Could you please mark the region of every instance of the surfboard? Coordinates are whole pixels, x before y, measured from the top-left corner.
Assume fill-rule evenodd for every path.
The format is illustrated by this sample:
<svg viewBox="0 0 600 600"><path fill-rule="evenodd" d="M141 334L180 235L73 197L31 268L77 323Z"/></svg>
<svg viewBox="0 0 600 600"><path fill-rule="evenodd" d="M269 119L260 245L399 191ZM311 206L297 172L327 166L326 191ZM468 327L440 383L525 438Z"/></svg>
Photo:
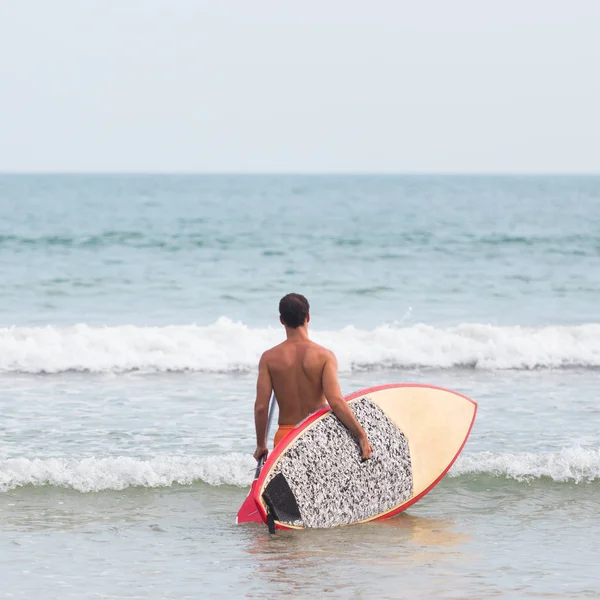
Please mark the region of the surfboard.
<svg viewBox="0 0 600 600"><path fill-rule="evenodd" d="M269 456L251 490L256 509L253 520L271 521L277 529L326 528L360 523L392 517L421 499L444 477L462 450L472 429L477 410L476 402L459 393L435 386L419 384L392 384L362 390L346 397L348 404L367 434L374 451L370 460L362 461L358 443L328 407L310 416L288 433Z"/></svg>

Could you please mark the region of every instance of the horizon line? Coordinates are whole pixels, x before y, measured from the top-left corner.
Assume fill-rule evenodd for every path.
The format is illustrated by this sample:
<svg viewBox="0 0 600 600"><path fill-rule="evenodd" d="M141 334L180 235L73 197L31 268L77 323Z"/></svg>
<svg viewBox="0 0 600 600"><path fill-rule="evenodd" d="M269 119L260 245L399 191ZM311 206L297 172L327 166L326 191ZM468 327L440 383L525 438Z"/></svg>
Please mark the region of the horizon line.
<svg viewBox="0 0 600 600"><path fill-rule="evenodd" d="M292 177L296 176L319 177L378 177L425 177L429 176L448 177L600 177L600 172L580 171L497 171L404 171L292 171L164 171L124 170L58 171L28 170L4 171L0 170L0 176L214 176L249 176L275 176Z"/></svg>

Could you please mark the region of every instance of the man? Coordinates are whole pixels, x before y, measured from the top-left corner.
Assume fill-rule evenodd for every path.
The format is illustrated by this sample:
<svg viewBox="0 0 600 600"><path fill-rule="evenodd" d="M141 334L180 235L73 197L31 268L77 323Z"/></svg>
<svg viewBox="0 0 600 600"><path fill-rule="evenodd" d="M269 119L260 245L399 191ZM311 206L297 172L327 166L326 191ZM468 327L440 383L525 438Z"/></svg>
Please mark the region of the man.
<svg viewBox="0 0 600 600"><path fill-rule="evenodd" d="M338 419L352 432L358 442L364 461L371 456L372 448L363 429L343 398L337 376L337 361L333 352L309 340L308 325L310 318L308 301L303 295L291 293L283 297L279 304L280 322L284 325L287 339L282 343L266 351L260 358L255 407L255 419L257 446L254 456L256 460L268 454L266 434L270 397L273 390L279 406L279 427L274 440L275 445L297 424L310 414L326 406L326 400Z"/></svg>

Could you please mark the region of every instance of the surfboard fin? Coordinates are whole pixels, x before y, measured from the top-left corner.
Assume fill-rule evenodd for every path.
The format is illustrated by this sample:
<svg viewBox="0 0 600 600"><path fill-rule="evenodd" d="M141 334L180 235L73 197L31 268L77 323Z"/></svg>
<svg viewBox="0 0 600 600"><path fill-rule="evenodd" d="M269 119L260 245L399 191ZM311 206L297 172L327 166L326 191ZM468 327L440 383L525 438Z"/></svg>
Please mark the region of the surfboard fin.
<svg viewBox="0 0 600 600"><path fill-rule="evenodd" d="M271 512L269 511L267 515L267 523L269 534L275 534L276 530L274 518Z"/></svg>

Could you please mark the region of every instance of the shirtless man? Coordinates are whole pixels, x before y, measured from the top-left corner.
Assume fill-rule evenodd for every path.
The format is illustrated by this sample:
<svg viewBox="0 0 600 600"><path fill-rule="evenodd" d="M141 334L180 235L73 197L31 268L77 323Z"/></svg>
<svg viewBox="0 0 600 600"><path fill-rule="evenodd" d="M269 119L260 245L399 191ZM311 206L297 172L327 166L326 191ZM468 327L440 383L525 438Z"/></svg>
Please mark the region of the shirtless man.
<svg viewBox="0 0 600 600"><path fill-rule="evenodd" d="M268 454L266 435L270 397L273 390L279 406L279 427L274 440L275 445L298 423L310 414L326 406L326 401L340 421L352 432L359 444L363 460L371 456L372 448L363 429L343 398L337 376L337 361L333 352L309 340L308 333L308 324L310 320L309 304L305 297L299 294L288 294L282 298L279 304L280 320L286 331L286 341L266 351L260 358L255 407L255 419L257 446L254 456L256 460Z"/></svg>

